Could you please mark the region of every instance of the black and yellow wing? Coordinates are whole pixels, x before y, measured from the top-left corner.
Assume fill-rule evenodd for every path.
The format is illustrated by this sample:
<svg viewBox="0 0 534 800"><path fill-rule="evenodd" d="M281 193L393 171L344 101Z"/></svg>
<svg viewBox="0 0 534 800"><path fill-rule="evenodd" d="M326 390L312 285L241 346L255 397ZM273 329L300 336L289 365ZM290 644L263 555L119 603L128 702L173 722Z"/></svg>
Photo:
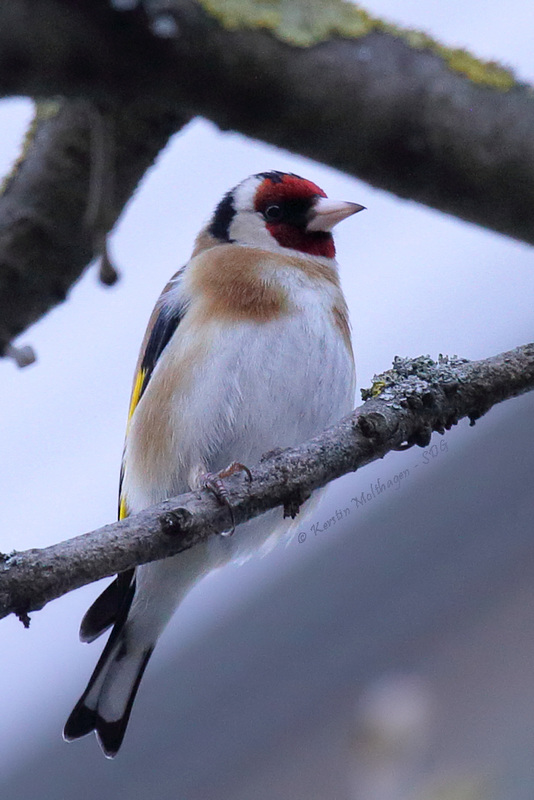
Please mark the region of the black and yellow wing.
<svg viewBox="0 0 534 800"><path fill-rule="evenodd" d="M128 427L132 416L148 384L159 359L176 330L187 309L187 302L181 298L179 291L179 282L181 277L182 269L165 288L151 316L144 339L136 368L128 415ZM112 625L117 619L125 603L131 602L134 573L133 568L118 575L90 607L83 618L80 629L80 637L82 641L93 641ZM129 513L122 491L124 460L121 469L119 491L119 519L124 519Z"/></svg>
<svg viewBox="0 0 534 800"><path fill-rule="evenodd" d="M165 303L165 292L158 302L151 317L136 369L128 413L128 426L136 408L140 401L149 382L159 358L175 332L186 310L186 304L174 304L170 306ZM122 486L124 471L124 461L121 468L119 491L119 519L123 519L129 515L125 499L122 493Z"/></svg>

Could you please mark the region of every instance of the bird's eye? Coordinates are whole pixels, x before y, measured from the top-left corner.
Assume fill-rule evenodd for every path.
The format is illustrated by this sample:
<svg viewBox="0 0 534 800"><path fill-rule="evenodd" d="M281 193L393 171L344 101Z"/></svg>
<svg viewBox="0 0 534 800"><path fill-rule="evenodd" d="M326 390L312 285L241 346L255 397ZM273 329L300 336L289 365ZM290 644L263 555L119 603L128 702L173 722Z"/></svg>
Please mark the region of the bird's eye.
<svg viewBox="0 0 534 800"><path fill-rule="evenodd" d="M264 214L265 219L269 222L279 221L282 218L283 210L281 206L277 204L271 204L265 209Z"/></svg>

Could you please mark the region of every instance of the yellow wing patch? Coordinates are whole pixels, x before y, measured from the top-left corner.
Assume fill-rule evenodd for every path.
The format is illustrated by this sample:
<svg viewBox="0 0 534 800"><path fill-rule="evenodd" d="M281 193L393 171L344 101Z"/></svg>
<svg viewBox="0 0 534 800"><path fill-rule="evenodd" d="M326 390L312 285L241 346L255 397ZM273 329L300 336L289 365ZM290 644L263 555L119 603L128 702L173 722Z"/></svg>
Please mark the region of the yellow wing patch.
<svg viewBox="0 0 534 800"><path fill-rule="evenodd" d="M128 414L128 423L129 423L142 394L145 384L145 380L147 372L144 368L140 368L137 373L132 392Z"/></svg>
<svg viewBox="0 0 534 800"><path fill-rule="evenodd" d="M125 519L125 518L129 516L129 511L127 507L126 500L124 496L120 496L119 511L119 520Z"/></svg>
<svg viewBox="0 0 534 800"><path fill-rule="evenodd" d="M141 367L137 372L132 391L128 413L127 422L126 437L128 434L131 419L141 397L146 384L147 370ZM124 462L121 470L119 494L119 511L118 515L119 521L129 516L129 512L125 497L122 493L122 487L124 471Z"/></svg>

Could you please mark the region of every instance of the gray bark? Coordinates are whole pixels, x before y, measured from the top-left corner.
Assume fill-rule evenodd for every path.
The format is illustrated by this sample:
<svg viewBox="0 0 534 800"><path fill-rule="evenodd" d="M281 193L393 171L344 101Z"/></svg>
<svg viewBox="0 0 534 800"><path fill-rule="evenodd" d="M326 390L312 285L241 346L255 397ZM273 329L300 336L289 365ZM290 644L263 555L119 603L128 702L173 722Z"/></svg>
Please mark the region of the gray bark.
<svg viewBox="0 0 534 800"><path fill-rule="evenodd" d="M114 183L116 197L99 233L110 228L134 187L170 134L192 115L202 114L219 125L321 161L387 190L533 244L534 240L534 101L531 89L512 80L500 88L491 85L491 69L481 64L467 77L431 40L413 46L406 34L377 25L365 36L326 33L312 46L297 46L281 38L279 31L225 27L192 0L167 0L164 4L178 29L175 37L154 36L150 18L141 5L132 11L118 11L106 0L12 0L0 5L0 95L83 98L104 107L115 122L125 105L143 115L148 103L152 129L145 148L135 126L114 124L113 145L118 152ZM0 349L63 297L95 252L94 239L84 222L87 207L89 162L86 125L75 106L39 134L0 202Z"/></svg>
<svg viewBox="0 0 534 800"><path fill-rule="evenodd" d="M393 369L377 377L365 403L342 421L303 445L266 456L252 471L252 483L239 474L225 481L236 524L241 523L281 504L292 517L313 490L342 475L382 457L391 450L416 445L427 446L433 431L442 433L465 416L474 422L495 404L534 388L534 343L488 359L471 362L460 359L444 359L436 364L428 358L395 360ZM124 520L44 549L34 549L3 556L0 562L0 618L14 612L28 625L28 612L42 608L47 602L83 585L137 565L178 553L229 527L229 510L206 491L182 495Z"/></svg>
<svg viewBox="0 0 534 800"><path fill-rule="evenodd" d="M113 108L81 100L69 100L40 106L23 158L7 181L0 199L0 354L11 339L66 297L68 290L95 256L104 255L103 281L113 282L114 272L106 269L105 246L106 236L141 178L171 135L188 120L184 113L167 112L139 104Z"/></svg>

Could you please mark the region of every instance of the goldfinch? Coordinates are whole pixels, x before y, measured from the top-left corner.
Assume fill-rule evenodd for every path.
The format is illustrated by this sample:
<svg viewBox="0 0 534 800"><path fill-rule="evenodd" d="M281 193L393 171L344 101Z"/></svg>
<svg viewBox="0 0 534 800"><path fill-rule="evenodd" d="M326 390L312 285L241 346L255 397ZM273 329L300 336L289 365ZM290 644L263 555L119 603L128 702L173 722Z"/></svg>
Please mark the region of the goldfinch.
<svg viewBox="0 0 534 800"><path fill-rule="evenodd" d="M271 171L250 176L224 196L206 227L198 235L190 261L171 279L158 300L150 320L135 373L121 474L119 513L121 519L167 498L205 486L205 475L217 473L234 461L252 465L272 448L294 446L310 438L352 411L355 386L355 373L346 303L340 285L331 228L364 207L354 203L330 201L317 185L294 174ZM140 681L158 638L185 594L208 572L230 561L244 562L254 551L267 552L291 526L280 508L238 526L231 537L216 536L178 555L121 573L88 610L81 624L80 639L90 643L113 625L111 634L85 690L65 724L64 737L68 742L95 730L105 755L113 758L121 744Z"/></svg>

